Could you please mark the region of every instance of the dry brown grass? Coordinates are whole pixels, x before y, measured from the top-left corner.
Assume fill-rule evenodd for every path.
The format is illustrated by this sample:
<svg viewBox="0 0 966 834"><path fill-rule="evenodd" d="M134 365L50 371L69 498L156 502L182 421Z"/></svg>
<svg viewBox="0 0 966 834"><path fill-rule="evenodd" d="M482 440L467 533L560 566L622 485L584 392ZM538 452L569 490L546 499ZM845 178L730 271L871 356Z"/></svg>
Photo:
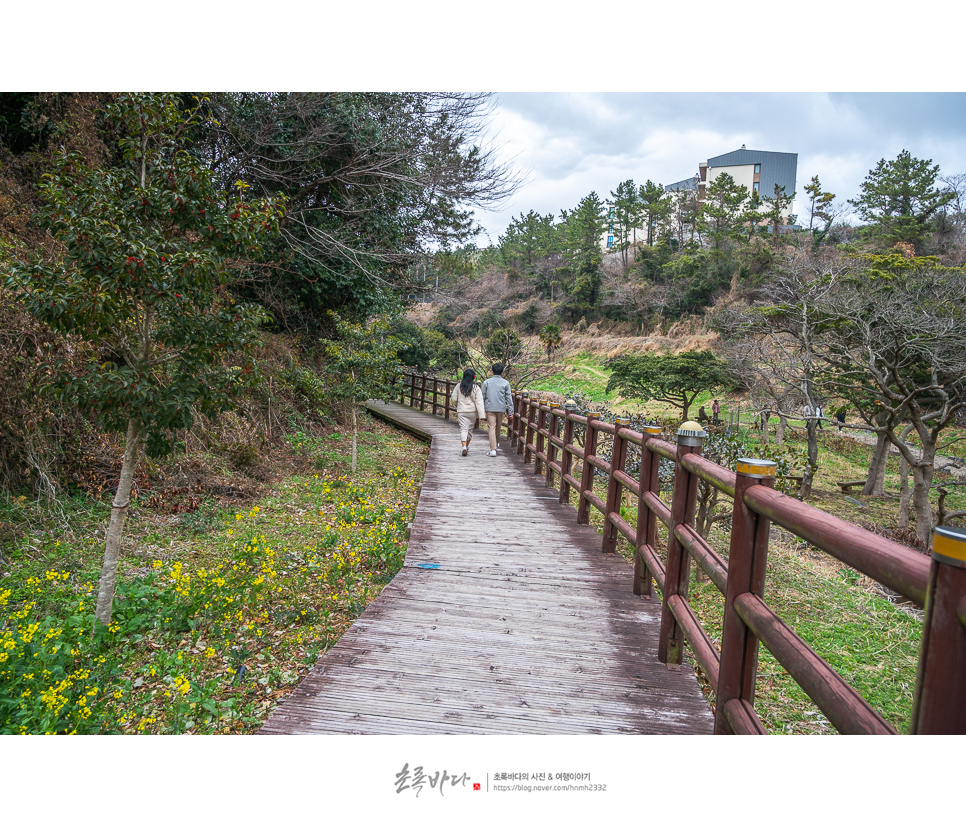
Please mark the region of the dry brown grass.
<svg viewBox="0 0 966 834"><path fill-rule="evenodd" d="M582 353L589 353L605 361L627 353L657 352L674 354L694 350L715 350L721 340L717 333L708 333L698 321L676 323L665 332L660 329L642 335L629 335L619 332L619 328L607 329L592 323L586 331L562 330L563 341L559 350L560 354L569 356ZM530 337L530 341L536 341L536 337Z"/></svg>

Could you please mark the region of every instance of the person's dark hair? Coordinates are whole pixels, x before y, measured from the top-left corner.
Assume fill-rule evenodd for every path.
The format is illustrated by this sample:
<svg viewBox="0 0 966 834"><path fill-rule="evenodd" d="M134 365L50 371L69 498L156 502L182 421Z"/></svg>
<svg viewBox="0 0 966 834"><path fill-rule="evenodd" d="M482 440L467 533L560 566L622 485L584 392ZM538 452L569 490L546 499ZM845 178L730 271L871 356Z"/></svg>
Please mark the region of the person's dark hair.
<svg viewBox="0 0 966 834"><path fill-rule="evenodd" d="M466 369L464 371L462 379L460 383L460 389L465 396L469 396L472 390L474 380L476 375L474 369Z"/></svg>
<svg viewBox="0 0 966 834"><path fill-rule="evenodd" d="M495 363L492 367L493 374L497 375L501 375L504 369L504 365L501 363Z"/></svg>

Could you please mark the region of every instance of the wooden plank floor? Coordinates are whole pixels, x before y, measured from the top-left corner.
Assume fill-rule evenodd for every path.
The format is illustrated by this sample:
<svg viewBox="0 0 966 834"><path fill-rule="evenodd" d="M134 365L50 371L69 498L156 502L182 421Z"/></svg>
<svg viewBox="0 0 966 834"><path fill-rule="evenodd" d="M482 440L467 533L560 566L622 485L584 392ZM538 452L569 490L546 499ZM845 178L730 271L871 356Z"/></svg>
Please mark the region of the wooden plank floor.
<svg viewBox="0 0 966 834"><path fill-rule="evenodd" d="M577 525L575 509L561 505L503 437L499 456L487 457L486 431L476 431L467 458L460 456L457 424L395 404L369 403L370 411L433 440L404 567L259 731L268 734L694 734L711 732L713 717L689 667L668 669L656 659L661 607L656 599L643 600L631 594L631 567L619 557L600 553L600 536L591 528Z"/></svg>

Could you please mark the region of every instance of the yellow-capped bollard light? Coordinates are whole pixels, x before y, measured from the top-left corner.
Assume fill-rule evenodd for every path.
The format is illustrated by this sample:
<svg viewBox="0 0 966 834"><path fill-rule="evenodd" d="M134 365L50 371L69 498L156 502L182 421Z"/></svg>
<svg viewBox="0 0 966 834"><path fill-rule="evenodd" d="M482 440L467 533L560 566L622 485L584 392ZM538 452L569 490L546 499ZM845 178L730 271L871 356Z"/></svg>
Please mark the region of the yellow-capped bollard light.
<svg viewBox="0 0 966 834"><path fill-rule="evenodd" d="M754 478L762 478L775 477L777 473L777 464L772 461L749 458L739 458L736 467L736 472L741 475Z"/></svg>

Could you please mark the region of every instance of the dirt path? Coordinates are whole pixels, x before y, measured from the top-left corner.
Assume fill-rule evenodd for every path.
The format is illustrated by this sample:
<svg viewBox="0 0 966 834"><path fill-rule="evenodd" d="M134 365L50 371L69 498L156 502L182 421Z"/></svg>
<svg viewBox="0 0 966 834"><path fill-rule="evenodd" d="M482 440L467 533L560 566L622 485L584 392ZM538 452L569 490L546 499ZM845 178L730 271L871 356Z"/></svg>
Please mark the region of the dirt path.
<svg viewBox="0 0 966 834"><path fill-rule="evenodd" d="M945 471L957 478L966 478L966 463L961 458L936 455L934 467L935 471ZM842 434L868 445L876 445L876 435L870 432L854 431L844 431ZM895 446L890 446L890 452L894 454L901 454Z"/></svg>

